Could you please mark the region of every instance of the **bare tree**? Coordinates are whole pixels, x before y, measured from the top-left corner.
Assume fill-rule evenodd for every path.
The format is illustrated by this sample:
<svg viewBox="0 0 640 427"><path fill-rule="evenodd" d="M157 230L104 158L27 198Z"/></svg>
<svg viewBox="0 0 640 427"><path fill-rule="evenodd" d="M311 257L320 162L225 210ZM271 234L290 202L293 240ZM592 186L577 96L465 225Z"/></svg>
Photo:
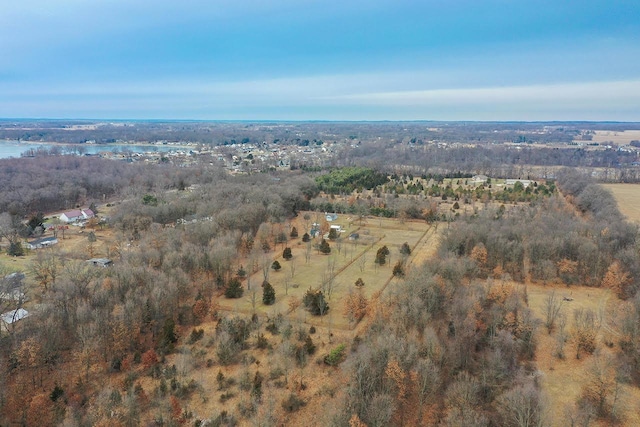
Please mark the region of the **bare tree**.
<svg viewBox="0 0 640 427"><path fill-rule="evenodd" d="M291 278L293 278L295 274L296 268L296 261L295 259L291 259L289 262L289 266L291 274Z"/></svg>
<svg viewBox="0 0 640 427"><path fill-rule="evenodd" d="M528 383L524 385L519 385L499 396L497 400L498 406L498 410L502 417L505 426L522 427L542 427L548 425L546 418L547 408L547 404L546 400L538 389L531 383Z"/></svg>
<svg viewBox="0 0 640 427"><path fill-rule="evenodd" d="M357 263L361 273L364 272L367 261L367 259L366 252L365 252L358 258Z"/></svg>
<svg viewBox="0 0 640 427"><path fill-rule="evenodd" d="M309 263L311 257L313 246L311 242L307 242L305 248L305 262L308 263Z"/></svg>
<svg viewBox="0 0 640 427"><path fill-rule="evenodd" d="M562 305L562 300L556 296L555 290L551 290L553 291L545 298L544 308L545 316L545 327L547 328L549 335L555 327L555 323L558 316L560 312Z"/></svg>

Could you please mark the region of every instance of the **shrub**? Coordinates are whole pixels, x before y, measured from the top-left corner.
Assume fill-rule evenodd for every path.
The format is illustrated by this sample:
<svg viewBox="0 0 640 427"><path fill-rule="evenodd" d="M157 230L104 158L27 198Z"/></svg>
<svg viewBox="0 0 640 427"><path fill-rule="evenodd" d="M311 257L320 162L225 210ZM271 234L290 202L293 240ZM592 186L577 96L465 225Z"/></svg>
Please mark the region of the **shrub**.
<svg viewBox="0 0 640 427"><path fill-rule="evenodd" d="M202 329L196 329L194 328L191 333L188 342L190 344L192 344L198 341L202 338L204 334L204 330Z"/></svg>
<svg viewBox="0 0 640 427"><path fill-rule="evenodd" d="M344 358L345 348L345 344L340 344L329 353L324 359L324 363L331 366L336 366L342 362Z"/></svg>
<svg viewBox="0 0 640 427"><path fill-rule="evenodd" d="M400 253L407 256L411 254L411 249L408 243L406 242L404 243L403 243L400 249Z"/></svg>
<svg viewBox="0 0 640 427"><path fill-rule="evenodd" d="M309 289L305 294L303 298L303 303L305 307L308 311L314 315L324 315L328 312L329 306L324 297L322 291L316 291Z"/></svg>
<svg viewBox="0 0 640 427"><path fill-rule="evenodd" d="M404 277L405 273L404 268L402 261L399 261L394 265L392 274L397 277Z"/></svg>
<svg viewBox="0 0 640 427"><path fill-rule="evenodd" d="M305 405L304 401L293 392L282 402L282 406L284 410L290 413L295 412Z"/></svg>

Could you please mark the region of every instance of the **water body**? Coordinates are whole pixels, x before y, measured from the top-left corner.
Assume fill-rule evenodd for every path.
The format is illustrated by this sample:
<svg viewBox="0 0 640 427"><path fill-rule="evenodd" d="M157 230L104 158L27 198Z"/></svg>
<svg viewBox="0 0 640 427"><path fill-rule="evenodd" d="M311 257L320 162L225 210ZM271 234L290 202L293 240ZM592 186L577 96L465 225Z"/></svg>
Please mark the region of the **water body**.
<svg viewBox="0 0 640 427"><path fill-rule="evenodd" d="M116 153L123 152L139 153L152 152L165 152L183 150L188 150L188 148L180 147L173 145L155 145L151 144L145 145L121 144L36 144L16 141L0 140L0 158L21 157L23 153L26 153L32 150L36 151L39 149L50 149L55 148L59 149L61 153L86 154L98 154L102 152L112 152Z"/></svg>

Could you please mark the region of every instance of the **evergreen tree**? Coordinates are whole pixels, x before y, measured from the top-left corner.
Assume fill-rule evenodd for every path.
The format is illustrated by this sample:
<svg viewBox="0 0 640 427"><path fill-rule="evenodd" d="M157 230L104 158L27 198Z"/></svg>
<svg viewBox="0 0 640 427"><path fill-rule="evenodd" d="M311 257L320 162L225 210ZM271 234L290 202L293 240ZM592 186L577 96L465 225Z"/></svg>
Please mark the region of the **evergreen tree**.
<svg viewBox="0 0 640 427"><path fill-rule="evenodd" d="M393 275L397 277L404 277L405 273L404 270L404 266L401 260L399 260L394 266L393 271Z"/></svg>
<svg viewBox="0 0 640 427"><path fill-rule="evenodd" d="M263 296L262 300L265 305L273 305L275 302L276 297L275 294L275 290L272 285L268 282L264 281L262 285L263 291Z"/></svg>
<svg viewBox="0 0 640 427"><path fill-rule="evenodd" d="M328 236L330 240L334 240L337 239L338 235L337 231L335 228L331 228L329 231L329 235Z"/></svg>
<svg viewBox="0 0 640 427"><path fill-rule="evenodd" d="M287 247L283 250L283 259L288 260L290 260L292 257L292 253L291 248Z"/></svg>
<svg viewBox="0 0 640 427"><path fill-rule="evenodd" d="M303 303L306 309L311 313L316 316L320 315L324 315L329 311L329 306L324 297L322 291L316 291L309 289L305 294L303 298Z"/></svg>
<svg viewBox="0 0 640 427"><path fill-rule="evenodd" d="M383 265L386 263L386 256L390 254L389 250L386 245L380 248L379 248L376 254L376 257L374 261L376 264Z"/></svg>
<svg viewBox="0 0 640 427"><path fill-rule="evenodd" d="M238 279L234 278L229 281L229 282L225 291L225 297L230 298L238 298L242 297L244 291L242 285Z"/></svg>
<svg viewBox="0 0 640 427"><path fill-rule="evenodd" d="M406 242L404 243L403 243L400 249L400 253L403 255L407 256L411 254L411 249L408 243Z"/></svg>
<svg viewBox="0 0 640 427"><path fill-rule="evenodd" d="M324 239L322 239L322 240L319 247L320 252L324 254L328 254L331 252L331 248L328 242Z"/></svg>

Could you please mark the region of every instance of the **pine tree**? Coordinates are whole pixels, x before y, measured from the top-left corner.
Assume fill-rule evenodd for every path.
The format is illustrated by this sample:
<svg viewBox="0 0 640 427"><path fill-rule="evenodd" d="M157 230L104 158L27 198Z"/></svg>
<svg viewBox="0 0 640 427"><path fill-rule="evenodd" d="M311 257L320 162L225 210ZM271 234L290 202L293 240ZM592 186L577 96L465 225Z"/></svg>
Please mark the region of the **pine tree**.
<svg viewBox="0 0 640 427"><path fill-rule="evenodd" d="M229 281L229 282L225 291L225 297L230 298L238 298L242 297L244 291L242 285L238 279L234 278Z"/></svg>
<svg viewBox="0 0 640 427"><path fill-rule="evenodd" d="M328 242L324 239L322 239L322 240L319 247L320 252L324 254L328 254L331 252L331 248Z"/></svg>
<svg viewBox="0 0 640 427"><path fill-rule="evenodd" d="M264 281L262 285L263 291L263 296L262 300L265 305L273 305L275 302L276 298L275 294L275 290L272 285L268 282Z"/></svg>

